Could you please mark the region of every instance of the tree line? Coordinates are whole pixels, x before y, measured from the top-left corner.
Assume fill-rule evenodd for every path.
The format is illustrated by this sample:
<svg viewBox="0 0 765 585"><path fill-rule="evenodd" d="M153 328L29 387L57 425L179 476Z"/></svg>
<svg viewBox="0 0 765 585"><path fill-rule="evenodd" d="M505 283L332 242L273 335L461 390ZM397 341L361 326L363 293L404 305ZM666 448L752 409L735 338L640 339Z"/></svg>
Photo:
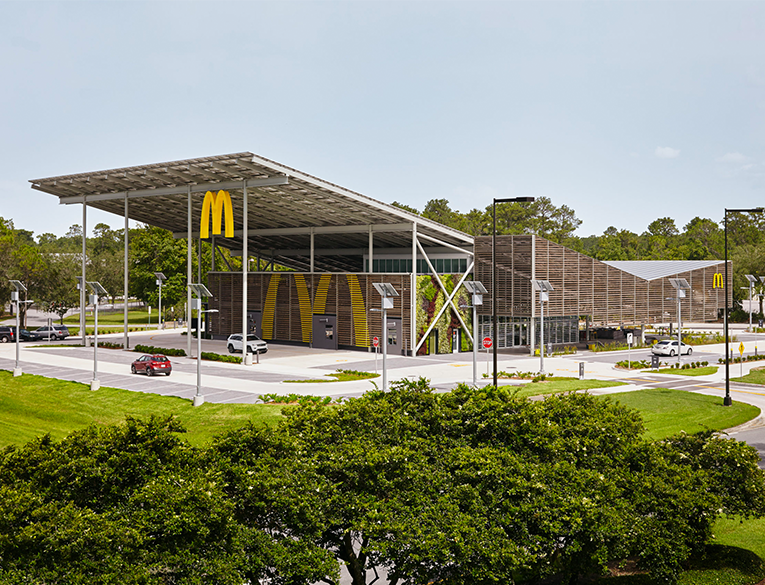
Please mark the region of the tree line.
<svg viewBox="0 0 765 585"><path fill-rule="evenodd" d="M654 441L645 439L639 414L608 399L582 394L557 395L540 402L519 398L509 389L459 387L450 393L436 393L424 379L392 383L390 392L374 391L336 405L287 406L283 422L273 427L247 426L218 437L209 447L193 448L183 440L177 419L126 420L122 425L89 427L57 442L46 436L0 453L0 583L67 583L168 585L174 583L338 585L340 564L346 567L354 585L385 581L391 585L536 583L553 576L574 584L579 576L602 573L609 562L633 559L658 582L674 583L687 560L702 551L719 515L765 516L765 477L752 446L706 432Z"/></svg>
<svg viewBox="0 0 765 585"><path fill-rule="evenodd" d="M680 230L672 217L656 218L641 234L609 225L601 235L578 236L574 233L581 224L573 209L565 205L555 206L548 197L539 197L532 203L501 203L496 207L496 228L498 234L535 234L600 260L722 260L725 252L723 224L712 219L695 217ZM63 237L44 232L35 238L31 231L16 228L11 220L0 218L0 306L8 304L11 289L7 282L11 279L22 280L29 290L29 297L45 310L62 315L79 306L79 295L74 286L76 276L81 275L82 227L74 224ZM163 304L170 318L183 314L182 307L186 297L186 239L174 239L170 232L150 226L140 226L129 231L129 295L157 307L158 295L154 272L161 271L169 278L163 285ZM758 214L728 214L728 255L734 265L733 294L737 301L748 297L746 274L765 275L765 219ZM86 239L88 280L99 280L112 296L123 296L123 230L114 230L100 222ZM463 213L451 208L447 199L432 199L420 210L398 202L392 205L475 236L491 235L494 226L492 206ZM241 258L232 257L224 248L218 248L217 267L224 270L241 270ZM202 242L202 273L210 269L212 260L211 245ZM192 243L193 274L197 274L198 244ZM754 292L765 294L765 284L760 283Z"/></svg>

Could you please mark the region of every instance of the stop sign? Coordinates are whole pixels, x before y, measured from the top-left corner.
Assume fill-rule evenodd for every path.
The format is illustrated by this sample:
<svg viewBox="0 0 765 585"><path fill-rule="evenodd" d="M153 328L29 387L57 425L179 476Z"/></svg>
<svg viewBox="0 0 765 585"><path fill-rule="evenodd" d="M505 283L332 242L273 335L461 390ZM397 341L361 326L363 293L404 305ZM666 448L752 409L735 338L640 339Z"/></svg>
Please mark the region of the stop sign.
<svg viewBox="0 0 765 585"><path fill-rule="evenodd" d="M374 337L372 341L374 347L378 347L379 345L379 339L378 337Z"/></svg>
<svg viewBox="0 0 765 585"><path fill-rule="evenodd" d="M489 349L493 346L491 337L486 337L482 339L482 344L484 348Z"/></svg>

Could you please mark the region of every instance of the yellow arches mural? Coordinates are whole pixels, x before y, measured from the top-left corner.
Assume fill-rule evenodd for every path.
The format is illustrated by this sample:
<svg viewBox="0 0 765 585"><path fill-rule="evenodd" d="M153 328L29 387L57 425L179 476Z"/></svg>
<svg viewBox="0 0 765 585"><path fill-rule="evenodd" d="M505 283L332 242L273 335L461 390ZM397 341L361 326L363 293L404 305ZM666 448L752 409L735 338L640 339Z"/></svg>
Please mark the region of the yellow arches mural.
<svg viewBox="0 0 765 585"><path fill-rule="evenodd" d="M370 347L370 342L368 330L367 314L363 297L357 275L353 274L346 274L350 292L356 346L363 347Z"/></svg>
<svg viewBox="0 0 765 585"><path fill-rule="evenodd" d="M315 294L314 300L313 313L321 315L326 313L326 304L329 286L331 282L332 275L328 274L322 274Z"/></svg>
<svg viewBox="0 0 765 585"><path fill-rule="evenodd" d="M265 303L262 315L262 322L261 326L263 338L268 340L273 339L275 305L278 288L281 278L281 274L273 274L269 282Z"/></svg>
<svg viewBox="0 0 765 585"><path fill-rule="evenodd" d="M214 194L210 191L207 191L204 198L201 215L200 232L200 238L204 239L209 237L209 226L211 209L213 216L213 235L220 235L222 220L225 215L225 237L229 238L234 236L233 211L230 194L226 191L221 190Z"/></svg>
<svg viewBox="0 0 765 585"><path fill-rule="evenodd" d="M297 291L301 322L302 341L309 344L312 340L312 312L311 303L304 275L295 273L294 278Z"/></svg>

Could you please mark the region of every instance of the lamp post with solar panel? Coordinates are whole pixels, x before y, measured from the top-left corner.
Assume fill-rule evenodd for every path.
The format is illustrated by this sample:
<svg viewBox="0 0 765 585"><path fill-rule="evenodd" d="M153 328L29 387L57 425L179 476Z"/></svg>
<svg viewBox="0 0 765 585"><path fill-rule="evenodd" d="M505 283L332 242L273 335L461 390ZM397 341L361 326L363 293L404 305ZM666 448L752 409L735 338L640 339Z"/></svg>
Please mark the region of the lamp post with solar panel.
<svg viewBox="0 0 765 585"><path fill-rule="evenodd" d="M164 329L163 323L162 304L162 283L168 278L161 272L155 272L156 279L156 283L159 288L158 315L158 329L160 330Z"/></svg>
<svg viewBox="0 0 765 585"><path fill-rule="evenodd" d="M678 328L677 326L678 350L678 368L681 362L682 348L682 338L681 331L682 327L681 312L681 301L686 295L685 291L692 289L686 279L682 278L669 278L670 283L676 291Z"/></svg>
<svg viewBox="0 0 765 585"><path fill-rule="evenodd" d="M480 281L465 281L463 284L472 298L473 320L473 386L477 386L477 363L478 341L478 330L477 307L483 305L483 295L489 292Z"/></svg>
<svg viewBox="0 0 765 585"><path fill-rule="evenodd" d="M189 312L189 319L191 322L191 311L197 310L197 325L196 329L197 333L197 370L196 393L193 399L193 406L201 406L204 402L204 397L201 393L201 362L202 358L201 345L201 339L202 335L201 324L202 318L204 313L217 313L218 309L202 310L202 298L209 298L214 296L204 284L189 284L192 293L196 294L196 298L192 298L191 309ZM247 341L246 336L243 342L243 357L246 353Z"/></svg>
<svg viewBox="0 0 765 585"><path fill-rule="evenodd" d="M94 307L94 362L93 379L91 382L91 390L94 391L100 389L100 383L98 379L98 315L99 297L109 295L100 282L94 281L88 281L87 284L93 293L90 296L90 302Z"/></svg>
<svg viewBox="0 0 765 585"><path fill-rule="evenodd" d="M544 303L549 301L549 292L553 291L554 289L550 282L546 280L532 280L534 290L539 291L540 313L540 375L545 375L544 364L544 355L545 351L544 342Z"/></svg>
<svg viewBox="0 0 765 585"><path fill-rule="evenodd" d="M383 349L382 372L382 387L383 391L387 391L387 349L389 338L387 324L387 309L393 309L394 305L394 297L400 296L391 283L373 283L374 287L381 296L382 304L382 337Z"/></svg>
<svg viewBox="0 0 765 585"><path fill-rule="evenodd" d="M20 304L29 303L33 302L28 300L24 301L20 300L21 293L27 291L26 287L19 280L9 280L16 290L11 293L11 300L16 306L16 327L15 336L16 346L15 365L13 373L14 378L22 375L22 370L20 366L20 348L19 344L20 340Z"/></svg>

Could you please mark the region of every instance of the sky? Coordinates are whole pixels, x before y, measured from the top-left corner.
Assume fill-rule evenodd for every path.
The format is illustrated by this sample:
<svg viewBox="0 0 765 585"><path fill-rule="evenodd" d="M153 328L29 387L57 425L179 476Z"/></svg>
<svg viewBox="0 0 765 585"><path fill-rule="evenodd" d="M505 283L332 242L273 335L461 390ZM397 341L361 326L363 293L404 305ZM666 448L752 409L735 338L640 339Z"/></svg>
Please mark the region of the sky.
<svg viewBox="0 0 765 585"><path fill-rule="evenodd" d="M421 209L430 199L445 198L458 211L487 207L494 197L543 196L574 209L582 223L577 235L601 234L610 226L641 233L658 217L672 217L680 229L697 215L719 221L725 208L765 206L765 2L623 2L408 1L150 2L0 2L0 217L13 220L17 228L62 235L81 219L81 205L59 206L55 197L30 189L29 179L245 151L250 151L385 202L397 201ZM88 230L98 222L121 228L121 217L89 210Z"/></svg>

